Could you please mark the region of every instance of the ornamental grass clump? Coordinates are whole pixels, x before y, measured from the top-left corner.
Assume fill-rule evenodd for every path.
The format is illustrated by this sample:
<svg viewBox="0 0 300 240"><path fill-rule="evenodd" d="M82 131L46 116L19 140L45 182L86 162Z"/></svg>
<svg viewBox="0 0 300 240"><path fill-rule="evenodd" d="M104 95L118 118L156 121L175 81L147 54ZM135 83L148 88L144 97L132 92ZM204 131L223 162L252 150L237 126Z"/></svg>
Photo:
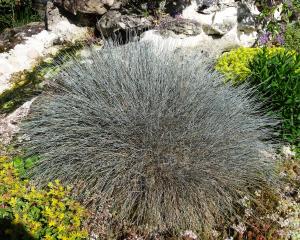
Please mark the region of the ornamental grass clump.
<svg viewBox="0 0 300 240"><path fill-rule="evenodd" d="M200 232L226 220L234 214L239 214L240 199L247 195L251 199L255 190L264 189L274 182L274 163L271 137L273 136L272 128L277 122L262 113L261 107L252 96L254 91L244 86L234 88L224 84L222 78L200 54L180 56L166 48L160 49L147 42L125 44L124 46L105 47L97 52L93 50L87 59L75 59L56 76L48 91L36 100L27 121L23 123L21 132L26 134L30 140L24 143L29 155L39 156L40 160L36 163L31 172L31 177L41 184L54 179L58 179L67 184L80 185L78 199L99 210L108 204L115 220L122 221L152 230L194 230Z"/></svg>

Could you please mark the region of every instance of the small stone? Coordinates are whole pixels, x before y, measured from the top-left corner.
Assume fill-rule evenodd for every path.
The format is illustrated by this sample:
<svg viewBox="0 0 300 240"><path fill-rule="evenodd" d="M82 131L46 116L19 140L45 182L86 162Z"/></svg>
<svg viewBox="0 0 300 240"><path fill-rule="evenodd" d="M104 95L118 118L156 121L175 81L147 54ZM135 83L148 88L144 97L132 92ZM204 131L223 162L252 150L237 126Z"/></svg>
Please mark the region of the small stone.
<svg viewBox="0 0 300 240"><path fill-rule="evenodd" d="M198 239L196 234L190 230L186 230L186 231L181 234L183 235L181 235L183 240L196 240Z"/></svg>
<svg viewBox="0 0 300 240"><path fill-rule="evenodd" d="M282 152L285 157L287 158L291 158L295 156L295 152L293 152L289 146L283 146L282 148Z"/></svg>

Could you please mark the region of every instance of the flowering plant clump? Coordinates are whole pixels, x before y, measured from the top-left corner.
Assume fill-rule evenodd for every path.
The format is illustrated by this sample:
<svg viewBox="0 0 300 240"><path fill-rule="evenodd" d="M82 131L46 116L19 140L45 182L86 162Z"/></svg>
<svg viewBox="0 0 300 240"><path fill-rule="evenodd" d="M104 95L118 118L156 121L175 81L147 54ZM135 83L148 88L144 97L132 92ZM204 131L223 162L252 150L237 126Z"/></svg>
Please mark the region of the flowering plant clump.
<svg viewBox="0 0 300 240"><path fill-rule="evenodd" d="M242 81L242 80L246 79L251 72L249 68L248 67L249 62L252 60L257 53L258 52L258 48L253 48L239 47L241 48L233 49L232 51L225 53L218 59L215 69L224 74L226 78L227 81L232 80L236 82Z"/></svg>
<svg viewBox="0 0 300 240"><path fill-rule="evenodd" d="M262 30L259 34L258 45L263 46L280 46L291 47L288 41L289 37L288 29L289 25L296 23L299 21L300 4L299 0L276 0L278 1L270 0L256 0L256 4L260 13L257 20L261 25ZM291 48L296 50L297 46Z"/></svg>
<svg viewBox="0 0 300 240"><path fill-rule="evenodd" d="M87 215L87 211L77 202L69 198L68 195L71 189L63 187L58 180L49 183L46 189L42 190L37 190L34 185L27 180L21 179L18 170L7 156L0 156L0 221L4 219L9 219L14 226L23 225L25 229L32 237L37 239L54 240L58 239L67 240L75 240L86 239L87 235L87 231L83 227L83 220ZM0 229L1 232L7 233L6 240L13 229Z"/></svg>
<svg viewBox="0 0 300 240"><path fill-rule="evenodd" d="M274 37L272 34L272 32L268 31L264 32L263 32L259 38L259 45L264 46L283 46L285 43L285 39L283 33L276 34Z"/></svg>
<svg viewBox="0 0 300 240"><path fill-rule="evenodd" d="M263 48L258 47L254 48L245 47L241 47L225 53L218 59L215 69L225 75L227 81L232 81L236 84L241 82L245 80L251 73L251 69L249 67L250 62L252 61L257 54L262 52ZM265 49L268 57L276 55L276 54L285 52L285 49L281 47L270 47Z"/></svg>

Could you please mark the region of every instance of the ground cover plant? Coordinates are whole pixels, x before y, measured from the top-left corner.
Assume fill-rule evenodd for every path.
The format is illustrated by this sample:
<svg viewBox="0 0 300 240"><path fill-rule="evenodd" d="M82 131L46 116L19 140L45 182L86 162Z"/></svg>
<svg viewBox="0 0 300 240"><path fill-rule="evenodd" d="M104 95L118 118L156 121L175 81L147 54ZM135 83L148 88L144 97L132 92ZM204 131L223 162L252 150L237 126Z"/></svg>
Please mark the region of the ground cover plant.
<svg viewBox="0 0 300 240"><path fill-rule="evenodd" d="M258 55L258 53L265 51L267 57L271 57L286 51L284 47L271 47L267 48L257 47L249 48L251 47L239 47L223 54L218 58L215 69L225 75L226 78L225 81L230 81L233 83L238 85L249 77L251 73L251 69L249 65L251 61L253 61L254 57ZM291 54L294 54L294 51L290 51Z"/></svg>
<svg viewBox="0 0 300 240"><path fill-rule="evenodd" d="M260 48L255 48L239 47L241 48L234 49L221 55L221 56L217 61L216 67L214 68L226 76L225 81L232 81L232 82L237 84L244 80L248 77L251 72L249 68L249 63L260 50L258 49Z"/></svg>
<svg viewBox="0 0 300 240"><path fill-rule="evenodd" d="M0 156L0 224L0 239L13 240L43 239L48 240L54 240L58 239L65 240L75 240L86 239L87 235L87 231L83 227L83 221L87 216L86 210L76 202L69 197L70 189L63 187L59 181L50 182L44 190L39 190L26 179L22 179L22 175L26 169L34 162L34 159L24 159L18 158L12 159L5 156Z"/></svg>
<svg viewBox="0 0 300 240"><path fill-rule="evenodd" d="M29 140L22 145L28 150L27 154L41 157L30 172L30 176L41 186L54 179L60 179L64 183L80 184L80 189L76 197L90 207L100 210L108 205L115 219L139 226L149 230L176 230L189 229L201 234L208 231L216 224L227 220L241 208L240 199L246 195L251 199L256 190L268 188L270 182L276 185L273 154L273 127L277 122L263 113L260 105L251 97L253 91L244 86L235 88L223 84L222 78L201 55L186 56L176 55L166 48L161 50L149 43L130 43L123 46L106 47L98 52L93 51L88 59L74 60L73 64L66 66L49 87L48 91L35 101L29 118L22 124L21 131Z"/></svg>

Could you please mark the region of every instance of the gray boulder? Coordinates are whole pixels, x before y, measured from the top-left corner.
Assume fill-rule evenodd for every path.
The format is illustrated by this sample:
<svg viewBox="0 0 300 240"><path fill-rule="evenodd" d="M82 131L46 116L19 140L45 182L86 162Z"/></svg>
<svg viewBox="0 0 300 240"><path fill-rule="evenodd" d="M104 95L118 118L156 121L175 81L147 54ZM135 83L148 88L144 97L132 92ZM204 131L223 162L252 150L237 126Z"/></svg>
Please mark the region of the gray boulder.
<svg viewBox="0 0 300 240"><path fill-rule="evenodd" d="M158 30L162 35L170 35L174 34L188 36L194 36L198 35L202 33L202 27L198 22L187 19L179 18L176 19L172 18L166 18L154 29Z"/></svg>
<svg viewBox="0 0 300 240"><path fill-rule="evenodd" d="M122 14L118 11L112 10L103 15L99 21L97 21L96 26L97 30L103 34L103 36L108 37L119 31L125 31L129 30L140 31L144 29L150 28L152 25L152 21L151 17L146 18L135 14L128 15L126 14Z"/></svg>
<svg viewBox="0 0 300 240"><path fill-rule="evenodd" d="M109 9L118 9L122 6L126 5L127 4L127 0L82 0L78 1L74 0L53 0L54 4L75 15L79 13L88 14L104 15Z"/></svg>
<svg viewBox="0 0 300 240"><path fill-rule="evenodd" d="M237 13L238 29L241 31L253 31L256 29L255 12L254 14L250 6L254 6L248 3L244 2L239 2L238 4Z"/></svg>

